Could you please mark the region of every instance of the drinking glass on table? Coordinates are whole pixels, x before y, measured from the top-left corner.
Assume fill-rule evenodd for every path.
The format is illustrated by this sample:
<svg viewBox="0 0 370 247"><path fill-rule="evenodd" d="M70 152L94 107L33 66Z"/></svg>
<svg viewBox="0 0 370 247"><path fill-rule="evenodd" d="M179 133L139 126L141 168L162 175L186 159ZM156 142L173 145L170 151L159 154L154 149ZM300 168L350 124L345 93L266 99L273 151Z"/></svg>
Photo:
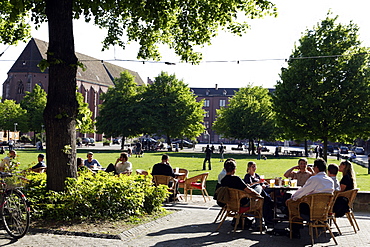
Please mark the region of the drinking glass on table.
<svg viewBox="0 0 370 247"><path fill-rule="evenodd" d="M270 186L271 188L275 186L275 179L271 179L270 182Z"/></svg>
<svg viewBox="0 0 370 247"><path fill-rule="evenodd" d="M260 182L263 183L265 182L265 178L264 175L260 175Z"/></svg>
<svg viewBox="0 0 370 247"><path fill-rule="evenodd" d="M284 179L284 187L288 187L289 185L289 179Z"/></svg>
<svg viewBox="0 0 370 247"><path fill-rule="evenodd" d="M294 179L292 180L291 181L291 186L293 187L297 187L297 181L298 180Z"/></svg>

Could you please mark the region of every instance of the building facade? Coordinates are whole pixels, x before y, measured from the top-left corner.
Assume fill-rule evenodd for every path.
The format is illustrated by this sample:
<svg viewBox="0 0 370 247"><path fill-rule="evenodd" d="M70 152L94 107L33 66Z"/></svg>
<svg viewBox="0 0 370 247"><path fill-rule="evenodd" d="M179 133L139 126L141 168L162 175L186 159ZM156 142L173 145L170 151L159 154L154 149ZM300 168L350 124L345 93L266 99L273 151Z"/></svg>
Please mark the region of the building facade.
<svg viewBox="0 0 370 247"><path fill-rule="evenodd" d="M47 42L32 38L9 71L8 76L3 85L3 99L15 100L18 104L22 100L27 91L32 91L36 84L48 92L48 68L43 73L38 66L41 60L47 58L48 43ZM77 59L85 65L85 71L79 67L76 75L77 91L81 93L93 114L93 120L98 116L99 106L102 102L100 95L108 90L109 87L114 87L114 78L120 77L120 73L124 71L129 71L135 78L136 85L143 85L144 83L137 72L132 71L110 63L105 62L89 56L76 52ZM98 140L102 140L102 135L91 133L93 134L78 135L81 137L89 137Z"/></svg>

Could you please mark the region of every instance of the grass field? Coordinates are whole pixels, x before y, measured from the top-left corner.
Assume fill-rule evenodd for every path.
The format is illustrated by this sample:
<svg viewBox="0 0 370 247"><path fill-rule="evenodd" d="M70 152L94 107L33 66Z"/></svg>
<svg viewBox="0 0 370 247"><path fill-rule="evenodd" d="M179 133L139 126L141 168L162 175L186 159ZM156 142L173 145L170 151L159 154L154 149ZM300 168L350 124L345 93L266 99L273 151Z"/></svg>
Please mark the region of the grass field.
<svg viewBox="0 0 370 247"><path fill-rule="evenodd" d="M257 173L261 175L265 175L265 178L283 177L284 172L291 167L297 165L298 159L297 157L279 157L267 156L267 160L257 160L255 156L250 156L243 154L226 153L224 158L236 158L237 166L236 176L237 175L243 178L246 173L247 161L255 161L257 164ZM197 153L169 152L171 166L174 168L178 167L188 169L190 177L203 173L202 168L204 153ZM150 170L154 164L161 161L161 157L164 152L146 152L142 158L131 157L129 160L133 165L133 175L136 169ZM207 182L207 191L212 195L217 182L217 176L223 168L223 163L219 161L219 154L214 154L212 160L212 171L205 171L210 173ZM39 151L33 150L19 150L18 153L19 157L18 160L21 164L21 168L24 169L32 166L36 164ZM370 174L367 174L367 168L364 168L354 163L355 170L357 175L357 184L361 191L370 191ZM120 151L110 151L100 150L98 151L94 151L94 158L98 160L103 167L107 167L109 163L114 163L119 156ZM78 157L85 159L89 149L78 149ZM330 158L327 163L335 163L339 165L339 161ZM314 160L313 158L309 158L307 163L312 164ZM340 172L338 176L339 181L341 177L341 173Z"/></svg>

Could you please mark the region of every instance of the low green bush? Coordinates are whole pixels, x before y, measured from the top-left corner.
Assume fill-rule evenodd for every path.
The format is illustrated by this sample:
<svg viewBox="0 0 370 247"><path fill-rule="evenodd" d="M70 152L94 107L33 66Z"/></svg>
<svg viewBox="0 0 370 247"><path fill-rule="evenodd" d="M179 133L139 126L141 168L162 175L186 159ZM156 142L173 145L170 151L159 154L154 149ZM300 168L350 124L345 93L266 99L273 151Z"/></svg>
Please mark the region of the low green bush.
<svg viewBox="0 0 370 247"><path fill-rule="evenodd" d="M150 176L145 177L136 175L128 176L116 176L112 174L101 172L94 174L90 172L81 172L77 179L69 178L66 182L66 190L62 192L47 191L46 186L46 174L29 174L27 177L30 181L25 190L26 196L30 200L33 217L37 218L58 220L105 219L123 219L132 216L139 216L153 213L157 211L162 210L161 206L168 193L166 186L154 187Z"/></svg>

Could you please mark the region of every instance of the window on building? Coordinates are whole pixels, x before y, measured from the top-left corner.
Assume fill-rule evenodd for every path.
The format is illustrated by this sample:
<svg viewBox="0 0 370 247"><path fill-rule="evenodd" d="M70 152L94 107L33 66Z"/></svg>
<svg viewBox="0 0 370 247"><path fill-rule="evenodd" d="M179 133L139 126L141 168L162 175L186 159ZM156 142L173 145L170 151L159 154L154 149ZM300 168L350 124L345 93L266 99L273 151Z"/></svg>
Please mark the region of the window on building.
<svg viewBox="0 0 370 247"><path fill-rule="evenodd" d="M208 118L209 116L209 111L207 109L204 114L205 115L203 116Z"/></svg>
<svg viewBox="0 0 370 247"><path fill-rule="evenodd" d="M18 94L24 94L24 86L22 81L19 81L17 91Z"/></svg>
<svg viewBox="0 0 370 247"><path fill-rule="evenodd" d="M226 105L226 100L225 99L221 99L220 102L220 107L225 107Z"/></svg>
<svg viewBox="0 0 370 247"><path fill-rule="evenodd" d="M207 130L209 127L209 121L204 121L204 125Z"/></svg>
<svg viewBox="0 0 370 247"><path fill-rule="evenodd" d="M206 99L204 101L204 107L209 107L209 101L210 100Z"/></svg>

